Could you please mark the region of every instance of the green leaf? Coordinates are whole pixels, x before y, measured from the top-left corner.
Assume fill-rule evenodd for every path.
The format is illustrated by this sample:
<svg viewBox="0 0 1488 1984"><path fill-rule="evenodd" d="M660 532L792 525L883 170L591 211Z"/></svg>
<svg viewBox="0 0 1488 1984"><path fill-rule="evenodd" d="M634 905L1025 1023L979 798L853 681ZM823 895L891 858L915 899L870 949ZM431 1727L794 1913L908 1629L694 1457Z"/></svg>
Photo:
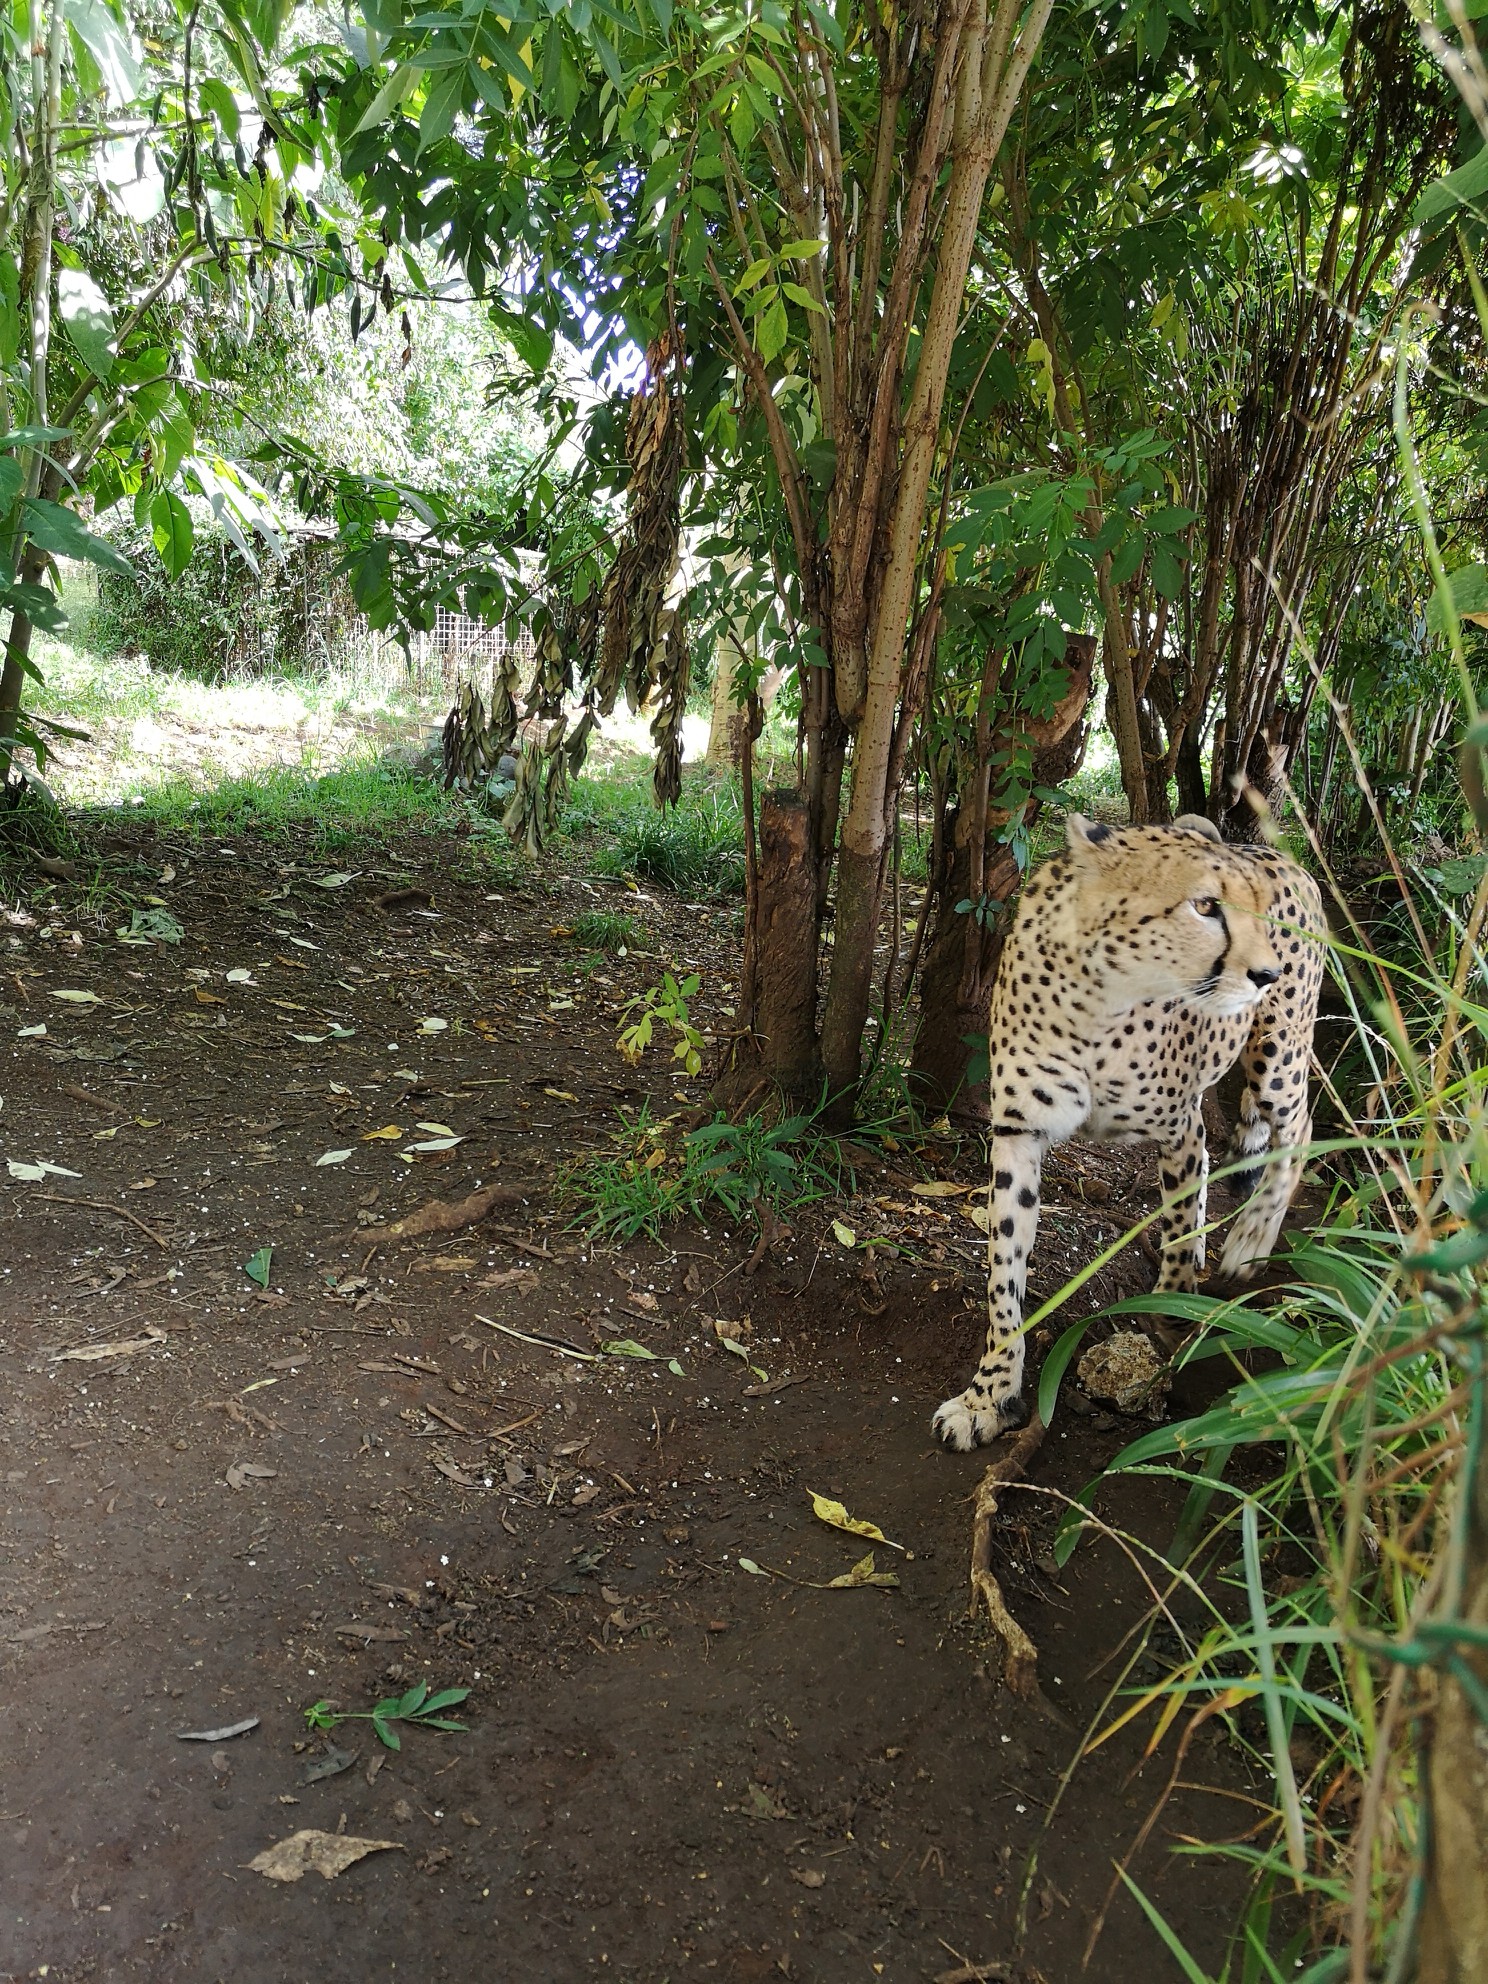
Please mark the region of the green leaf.
<svg viewBox="0 0 1488 1984"><path fill-rule="evenodd" d="M788 332L788 319L784 298L776 291L760 315L756 335L756 341L760 356L767 363L773 360L784 347Z"/></svg>
<svg viewBox="0 0 1488 1984"><path fill-rule="evenodd" d="M489 311L492 322L509 341L519 356L536 377L545 373L552 358L553 338L538 321L497 304L491 304Z"/></svg>
<svg viewBox="0 0 1488 1984"><path fill-rule="evenodd" d="M1427 606L1427 625L1431 632L1443 636L1448 636L1453 608L1458 619L1471 619L1477 624L1488 624L1488 566L1473 564L1460 567L1447 575L1447 589L1450 594L1450 603L1440 586L1434 589Z"/></svg>
<svg viewBox="0 0 1488 1984"><path fill-rule="evenodd" d="M0 456L0 510L8 510L24 485L25 475L18 461L12 456Z"/></svg>
<svg viewBox="0 0 1488 1984"><path fill-rule="evenodd" d="M57 274L57 292L59 313L70 338L86 365L100 379L107 379L112 371L117 354L115 322L112 311L102 290L87 271L63 267Z"/></svg>
<svg viewBox="0 0 1488 1984"><path fill-rule="evenodd" d="M1472 160L1429 185L1418 200L1411 224L1418 228L1443 215L1454 214L1461 207L1474 204L1488 194L1488 144Z"/></svg>
<svg viewBox="0 0 1488 1984"><path fill-rule="evenodd" d="M659 1361L657 1354L632 1338L606 1341L600 1347L606 1355L652 1361Z"/></svg>
<svg viewBox="0 0 1488 1984"><path fill-rule="evenodd" d="M416 64L404 63L399 66L377 92L368 108L350 135L356 136L386 121L405 99L416 85L420 72Z"/></svg>
<svg viewBox="0 0 1488 1984"><path fill-rule="evenodd" d="M91 565L101 565L106 572L118 572L121 578L133 578L134 567L116 545L110 544L106 537L97 537L74 511L64 509L60 503L45 503L38 497L28 497L20 518L33 543L56 558L79 558Z"/></svg>
<svg viewBox="0 0 1488 1984"><path fill-rule="evenodd" d="M401 1741L395 1726L390 1722L384 1720L374 1712L372 1720L374 1730L378 1738L386 1748L395 1751L401 1751Z"/></svg>
<svg viewBox="0 0 1488 1984"><path fill-rule="evenodd" d="M152 538L155 548L171 578L179 578L190 563L194 538L192 519L185 503L171 491L162 489L156 492L150 507Z"/></svg>
<svg viewBox="0 0 1488 1984"><path fill-rule="evenodd" d="M267 1288L269 1282L272 1256L272 1247L266 1246L259 1249L244 1265L243 1270L247 1276L261 1287Z"/></svg>
<svg viewBox="0 0 1488 1984"><path fill-rule="evenodd" d="M424 1703L422 1713L426 1715L435 1713L447 1707L453 1706L467 1699L470 1693L469 1688L451 1688L432 1696Z"/></svg>
<svg viewBox="0 0 1488 1984"><path fill-rule="evenodd" d="M1066 1330L1046 1356L1040 1374L1038 1397L1038 1413L1046 1428L1052 1423L1062 1378L1095 1317L1083 1319Z"/></svg>
<svg viewBox="0 0 1488 1984"><path fill-rule="evenodd" d="M201 104L213 114L229 141L237 140L242 123L235 95L226 83L215 77L207 77L198 84L198 97Z"/></svg>
<svg viewBox="0 0 1488 1984"><path fill-rule="evenodd" d="M132 37L103 0L65 0L64 12L67 25L93 61L113 107L122 108L140 97L142 81Z"/></svg>
<svg viewBox="0 0 1488 1984"><path fill-rule="evenodd" d="M446 69L428 90L419 117L420 151L448 136L459 111L466 73L462 66Z"/></svg>

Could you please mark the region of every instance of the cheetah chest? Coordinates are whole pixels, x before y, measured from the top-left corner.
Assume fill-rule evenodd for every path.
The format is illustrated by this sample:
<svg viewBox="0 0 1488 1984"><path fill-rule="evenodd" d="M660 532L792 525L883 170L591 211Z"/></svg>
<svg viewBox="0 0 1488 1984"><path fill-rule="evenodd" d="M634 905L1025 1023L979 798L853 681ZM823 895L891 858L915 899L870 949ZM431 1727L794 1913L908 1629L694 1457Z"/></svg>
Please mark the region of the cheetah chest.
<svg viewBox="0 0 1488 1984"><path fill-rule="evenodd" d="M1082 1133L1102 1142L1151 1137L1166 1139L1179 1135L1192 1120L1203 1094L1236 1062L1248 1033L1251 1016L1214 1017L1200 1014L1178 1001L1141 1005L1115 1019L1090 1044L1086 1067L1091 1106Z"/></svg>

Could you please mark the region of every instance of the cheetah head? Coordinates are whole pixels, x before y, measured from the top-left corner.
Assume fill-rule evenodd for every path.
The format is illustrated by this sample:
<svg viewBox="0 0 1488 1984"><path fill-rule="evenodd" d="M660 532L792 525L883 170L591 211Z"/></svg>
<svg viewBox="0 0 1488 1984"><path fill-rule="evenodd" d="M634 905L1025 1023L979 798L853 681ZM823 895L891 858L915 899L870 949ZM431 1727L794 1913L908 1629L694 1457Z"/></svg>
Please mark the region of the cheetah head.
<svg viewBox="0 0 1488 1984"><path fill-rule="evenodd" d="M1273 904L1264 878L1223 846L1210 822L1187 817L1172 826L1111 827L1072 814L1067 823L1079 932L1093 968L1120 1006L1173 997L1215 1016L1241 1013L1258 1002L1280 976L1280 963L1266 919Z"/></svg>

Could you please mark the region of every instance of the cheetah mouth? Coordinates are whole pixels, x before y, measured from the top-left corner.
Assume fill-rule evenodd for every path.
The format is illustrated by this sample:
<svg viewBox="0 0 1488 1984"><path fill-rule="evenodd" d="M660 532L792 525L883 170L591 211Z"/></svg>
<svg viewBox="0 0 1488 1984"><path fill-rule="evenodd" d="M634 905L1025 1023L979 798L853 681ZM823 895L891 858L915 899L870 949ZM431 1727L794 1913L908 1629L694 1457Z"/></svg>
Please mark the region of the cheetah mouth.
<svg viewBox="0 0 1488 1984"><path fill-rule="evenodd" d="M1220 973L1216 971L1208 974L1194 986L1189 995L1190 1001L1212 1015L1219 1017L1231 1016L1248 1010L1259 1001L1262 989L1245 985L1229 990L1221 990Z"/></svg>

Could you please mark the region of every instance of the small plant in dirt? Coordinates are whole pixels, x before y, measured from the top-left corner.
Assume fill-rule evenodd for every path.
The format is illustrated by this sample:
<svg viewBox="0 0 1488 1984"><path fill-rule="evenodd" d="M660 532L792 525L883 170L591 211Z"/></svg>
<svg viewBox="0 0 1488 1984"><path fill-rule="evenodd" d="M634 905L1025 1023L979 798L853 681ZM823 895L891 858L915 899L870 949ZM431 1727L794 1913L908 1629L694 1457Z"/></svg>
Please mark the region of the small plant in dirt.
<svg viewBox="0 0 1488 1984"><path fill-rule="evenodd" d="M636 950L644 941L644 932L631 916L620 911L588 911L576 917L570 927L574 940L588 949L613 955Z"/></svg>
<svg viewBox="0 0 1488 1984"><path fill-rule="evenodd" d="M723 896L741 894L744 886L743 815L737 794L726 786L659 813L649 804L622 815L615 825L612 843L595 864L601 873L637 875L686 896Z"/></svg>
<svg viewBox="0 0 1488 1984"><path fill-rule="evenodd" d="M327 1700L319 1700L303 1711L308 1729L327 1734L347 1720L369 1720L377 1737L384 1746L395 1751L402 1747L397 1724L435 1729L445 1732L464 1732L469 1725L448 1717L442 1712L466 1700L470 1691L465 1688L447 1689L431 1695L428 1683L420 1682L401 1695L384 1698L368 1711L335 1712Z"/></svg>
<svg viewBox="0 0 1488 1984"><path fill-rule="evenodd" d="M701 985L698 973L689 974L679 982L667 971L660 985L628 1000L623 1014L637 1013L637 1017L617 1035L617 1047L623 1058L635 1067L651 1043L658 1024L673 1035L673 1056L690 1076L699 1073L702 1064L703 1034L691 1023L689 1004Z"/></svg>
<svg viewBox="0 0 1488 1984"><path fill-rule="evenodd" d="M674 1140L675 1117L653 1122L645 1109L629 1120L622 1113L617 1152L593 1158L570 1173L567 1182L578 1209L576 1222L592 1235L623 1243L643 1235L654 1239L673 1221L717 1208L739 1223L752 1216L763 1230L766 1221L855 1189L855 1177L846 1145L818 1130L816 1114L796 1114L771 1124L758 1114L735 1123L722 1116Z"/></svg>

